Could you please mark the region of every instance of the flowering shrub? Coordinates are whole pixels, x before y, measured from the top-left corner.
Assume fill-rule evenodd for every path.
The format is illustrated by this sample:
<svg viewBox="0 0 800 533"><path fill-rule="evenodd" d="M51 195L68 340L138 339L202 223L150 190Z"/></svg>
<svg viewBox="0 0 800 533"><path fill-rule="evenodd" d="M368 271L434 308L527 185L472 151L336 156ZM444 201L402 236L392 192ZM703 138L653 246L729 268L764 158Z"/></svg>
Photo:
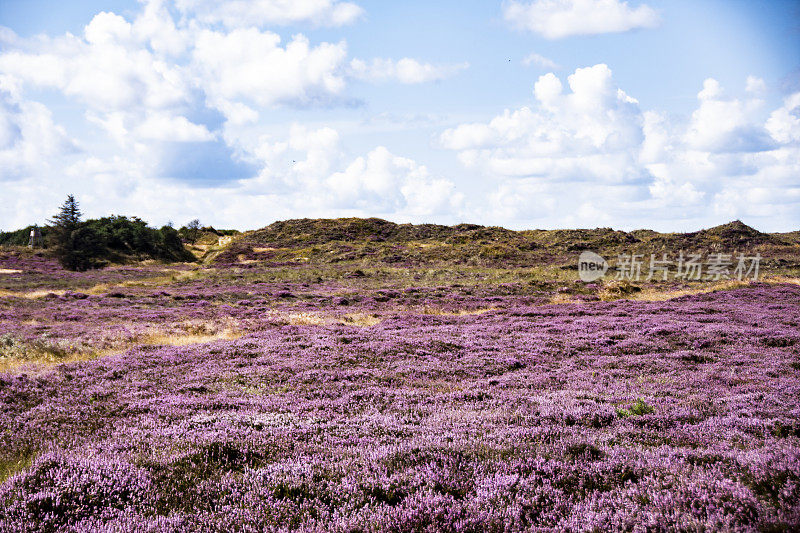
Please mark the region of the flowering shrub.
<svg viewBox="0 0 800 533"><path fill-rule="evenodd" d="M795 530L800 528L800 286L764 284L655 302L618 300L554 305L537 289L518 285L373 288L367 276L351 283L264 281L236 271L169 284L127 285L96 295L76 290L50 299L7 298L0 307L1 347L28 343L46 332L54 339L86 347L126 347L99 359L47 367L21 366L0 375L0 464L20 464L0 487L0 531L599 531L722 531ZM208 335L236 326L242 336L181 345L135 343L154 329L166 334Z"/></svg>

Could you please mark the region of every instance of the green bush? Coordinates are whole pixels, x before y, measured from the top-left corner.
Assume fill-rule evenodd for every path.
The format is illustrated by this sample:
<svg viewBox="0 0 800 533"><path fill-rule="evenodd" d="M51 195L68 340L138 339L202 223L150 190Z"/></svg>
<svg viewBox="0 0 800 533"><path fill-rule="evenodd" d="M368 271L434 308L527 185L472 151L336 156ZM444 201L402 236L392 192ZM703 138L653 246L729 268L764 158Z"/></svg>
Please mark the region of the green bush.
<svg viewBox="0 0 800 533"><path fill-rule="evenodd" d="M7 232L0 232L0 245L7 246L28 246L30 239L30 234L34 226L28 226L18 230ZM50 232L50 228L45 226L46 227L39 227L43 240L47 241Z"/></svg>
<svg viewBox="0 0 800 533"><path fill-rule="evenodd" d="M125 262L129 260L155 259L165 261L194 261L194 256L184 247L178 232L170 226L165 226L160 229L151 228L146 222L137 217L114 216L82 221L77 200L70 194L58 213L51 221L52 225L49 232L49 241L55 245L55 254L64 268L71 270L84 270L101 267L111 262Z"/></svg>
<svg viewBox="0 0 800 533"><path fill-rule="evenodd" d="M105 253L103 238L101 234L92 227L87 225L84 225L72 231L66 245L59 250L59 258L65 269L82 271L103 266Z"/></svg>
<svg viewBox="0 0 800 533"><path fill-rule="evenodd" d="M617 414L621 417L626 418L632 416L642 416L648 414L654 413L654 408L645 402L643 399L639 398L635 403L631 405L629 409L617 408Z"/></svg>

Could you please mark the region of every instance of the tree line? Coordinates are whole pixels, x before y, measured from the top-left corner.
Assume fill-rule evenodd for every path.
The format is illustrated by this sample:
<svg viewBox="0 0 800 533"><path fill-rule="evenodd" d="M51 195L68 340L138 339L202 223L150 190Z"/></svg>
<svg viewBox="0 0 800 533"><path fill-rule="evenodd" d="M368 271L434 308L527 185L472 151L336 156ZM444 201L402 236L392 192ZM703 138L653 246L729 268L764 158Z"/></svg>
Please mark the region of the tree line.
<svg viewBox="0 0 800 533"><path fill-rule="evenodd" d="M157 229L151 227L139 217L112 216L95 219L83 220L79 204L73 195L69 195L56 214L40 232L46 245L51 250L64 268L79 271L102 267L114 262L125 262L131 259L153 259L165 261L194 261L195 257L186 249L180 231L187 234L188 228L177 230L169 224ZM15 232L0 233L0 245L27 245L32 226Z"/></svg>

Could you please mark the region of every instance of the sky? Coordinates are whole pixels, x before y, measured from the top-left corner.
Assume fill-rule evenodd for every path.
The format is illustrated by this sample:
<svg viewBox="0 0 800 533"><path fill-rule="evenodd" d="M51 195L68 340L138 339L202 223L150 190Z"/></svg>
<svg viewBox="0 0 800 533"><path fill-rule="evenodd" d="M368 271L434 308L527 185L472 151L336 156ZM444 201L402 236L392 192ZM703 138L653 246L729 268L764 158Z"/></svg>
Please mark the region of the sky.
<svg viewBox="0 0 800 533"><path fill-rule="evenodd" d="M458 0L389 2L373 0L72 0L1 0L0 9L0 231L47 221L69 193L76 196L86 216L136 215L157 226L171 222L179 226L194 218L219 228L254 229L288 218L375 216L398 222L474 223L519 229L612 227L625 230L692 231L738 219L765 232L800 230L800 3L795 1L691 0Z"/></svg>

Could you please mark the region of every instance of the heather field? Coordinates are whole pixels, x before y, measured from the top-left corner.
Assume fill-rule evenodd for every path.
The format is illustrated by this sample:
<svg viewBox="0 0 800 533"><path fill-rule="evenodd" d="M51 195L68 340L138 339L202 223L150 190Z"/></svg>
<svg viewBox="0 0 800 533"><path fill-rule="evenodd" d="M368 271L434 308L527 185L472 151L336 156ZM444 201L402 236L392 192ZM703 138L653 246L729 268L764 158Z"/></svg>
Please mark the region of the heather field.
<svg viewBox="0 0 800 533"><path fill-rule="evenodd" d="M497 243L480 244L461 262L446 254L426 259L435 245L400 245L390 241L352 246L313 243L256 245L246 239L200 264L130 264L82 273L64 272L47 254L0 250L0 531L794 531L800 529L800 287L792 270L764 277L764 282L655 283L575 282L575 273L552 261L540 267L522 267L523 257L486 262L485 248L503 248ZM773 261L795 260L794 247ZM333 250L349 258L325 262Z"/></svg>
<svg viewBox="0 0 800 533"><path fill-rule="evenodd" d="M738 1L710 0L0 0L0 533L800 533L800 0Z"/></svg>

